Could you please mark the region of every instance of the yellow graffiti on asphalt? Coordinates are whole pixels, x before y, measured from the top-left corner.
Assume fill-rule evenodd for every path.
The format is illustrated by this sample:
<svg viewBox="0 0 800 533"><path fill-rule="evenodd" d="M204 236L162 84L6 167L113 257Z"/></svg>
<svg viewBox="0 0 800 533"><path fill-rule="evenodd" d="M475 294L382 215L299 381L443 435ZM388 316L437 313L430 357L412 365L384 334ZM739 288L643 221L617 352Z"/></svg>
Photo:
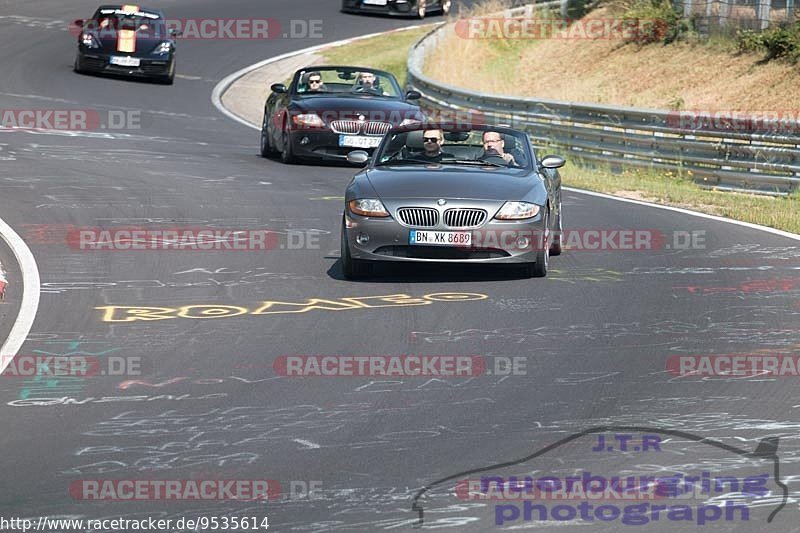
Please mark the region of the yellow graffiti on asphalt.
<svg viewBox="0 0 800 533"><path fill-rule="evenodd" d="M155 321L179 318L198 319L227 318L244 315L296 314L309 312L313 310L332 311L393 307L430 305L436 302L461 302L488 299L487 295L476 293L454 293L446 292L425 295L421 297L414 297L404 294L396 294L380 296L354 297L347 297L329 300L316 298L308 299L304 302L264 301L251 308L247 307L215 304L209 305L188 305L175 308L167 307L133 306L100 306L94 308L102 312L102 322L113 322Z"/></svg>

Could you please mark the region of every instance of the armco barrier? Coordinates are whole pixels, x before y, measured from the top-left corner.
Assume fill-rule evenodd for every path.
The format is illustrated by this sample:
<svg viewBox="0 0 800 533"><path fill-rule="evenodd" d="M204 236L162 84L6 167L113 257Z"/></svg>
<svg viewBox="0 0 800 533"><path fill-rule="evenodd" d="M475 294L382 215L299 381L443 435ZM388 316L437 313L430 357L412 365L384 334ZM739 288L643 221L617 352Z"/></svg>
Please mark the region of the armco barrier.
<svg viewBox="0 0 800 533"><path fill-rule="evenodd" d="M424 62L429 53L454 34L454 23L438 26L417 42L410 52L407 64L408 86L422 93L421 106L426 110L478 113L495 123L512 125L527 132L536 146L543 147L557 147L576 158L586 161L608 163L615 166L634 166L677 171L691 176L700 184L725 190L744 190L767 194L786 194L796 189L800 183L800 124L774 120L761 121L757 129L743 127L739 124L729 124L732 128L692 128L690 119L676 111L630 108L498 95L487 95L439 82L423 73ZM532 6L506 11L505 16L530 15ZM538 3L535 8L546 6Z"/></svg>

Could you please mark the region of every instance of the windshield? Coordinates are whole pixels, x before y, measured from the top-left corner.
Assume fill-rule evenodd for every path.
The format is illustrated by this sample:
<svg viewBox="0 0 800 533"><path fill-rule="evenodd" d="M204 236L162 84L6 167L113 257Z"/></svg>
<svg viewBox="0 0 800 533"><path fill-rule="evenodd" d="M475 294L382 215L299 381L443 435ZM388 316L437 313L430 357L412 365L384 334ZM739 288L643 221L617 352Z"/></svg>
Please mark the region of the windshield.
<svg viewBox="0 0 800 533"><path fill-rule="evenodd" d="M486 129L447 131L437 130L418 130L407 132L390 133L375 156L376 166L393 165L424 165L434 163L475 166L490 169L495 167L512 168L529 168L531 159L527 141L523 133L504 130L500 132Z"/></svg>
<svg viewBox="0 0 800 533"><path fill-rule="evenodd" d="M369 69L357 68L338 68L322 67L324 68L302 70L297 73L295 79L295 94L328 94L332 93L400 98L402 92L395 78L387 73Z"/></svg>
<svg viewBox="0 0 800 533"><path fill-rule="evenodd" d="M101 37L115 37L118 31L135 31L139 36L157 38L167 38L167 28L163 19L154 14L142 12L138 12L134 14L110 13L102 13L90 22L89 30L93 30Z"/></svg>

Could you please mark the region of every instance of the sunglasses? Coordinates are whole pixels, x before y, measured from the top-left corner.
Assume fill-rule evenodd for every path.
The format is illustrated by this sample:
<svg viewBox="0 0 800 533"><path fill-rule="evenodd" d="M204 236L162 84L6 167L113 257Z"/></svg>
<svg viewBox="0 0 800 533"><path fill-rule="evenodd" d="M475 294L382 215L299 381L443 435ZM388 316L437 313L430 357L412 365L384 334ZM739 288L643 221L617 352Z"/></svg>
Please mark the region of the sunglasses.
<svg viewBox="0 0 800 533"><path fill-rule="evenodd" d="M424 137L424 142L434 143L439 141L439 138L437 137Z"/></svg>
<svg viewBox="0 0 800 533"><path fill-rule="evenodd" d="M308 80L310 84L316 83L320 83L323 81L320 79L311 79L309 80Z"/></svg>
<svg viewBox="0 0 800 533"><path fill-rule="evenodd" d="M499 142L503 139L487 139L483 142L488 143Z"/></svg>

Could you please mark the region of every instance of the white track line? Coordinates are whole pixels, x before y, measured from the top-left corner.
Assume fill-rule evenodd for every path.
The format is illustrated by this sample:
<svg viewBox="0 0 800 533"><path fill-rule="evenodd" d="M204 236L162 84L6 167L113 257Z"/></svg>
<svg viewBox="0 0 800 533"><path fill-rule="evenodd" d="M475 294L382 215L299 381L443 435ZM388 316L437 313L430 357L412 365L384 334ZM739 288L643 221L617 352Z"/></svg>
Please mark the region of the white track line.
<svg viewBox="0 0 800 533"><path fill-rule="evenodd" d="M335 47L345 45L355 41L393 32L413 29L426 25L416 25L387 32L371 34L308 48L270 58L244 68L226 77L216 85L212 93L212 102L218 110L233 120L253 129L260 130L260 125L253 124L237 116L224 107L221 97L236 80L253 71L264 66L281 60L331 47ZM620 197L586 190L567 187L563 187L563 190L654 208L668 210L689 215L737 225L763 231L795 240L800 241L800 235L764 226L684 209Z"/></svg>
<svg viewBox="0 0 800 533"><path fill-rule="evenodd" d="M256 125L249 122L236 115L225 108L222 102L222 96L235 81L249 73L262 67L272 63L293 57L318 51L323 49L332 48L345 45L349 43L382 35L388 33L400 32L441 23L435 23L423 24L410 26L384 32L379 32L324 44L311 47L273 57L254 64L237 71L226 77L217 84L213 90L211 98L214 105L218 110L233 120L243 125L260 131L260 125Z"/></svg>
<svg viewBox="0 0 800 533"><path fill-rule="evenodd" d="M22 300L19 313L8 337L0 349L0 374L4 371L25 341L35 319L38 308L40 296L40 278L38 268L32 253L21 237L4 221L0 218L0 236L10 247L20 267L23 281Z"/></svg>

